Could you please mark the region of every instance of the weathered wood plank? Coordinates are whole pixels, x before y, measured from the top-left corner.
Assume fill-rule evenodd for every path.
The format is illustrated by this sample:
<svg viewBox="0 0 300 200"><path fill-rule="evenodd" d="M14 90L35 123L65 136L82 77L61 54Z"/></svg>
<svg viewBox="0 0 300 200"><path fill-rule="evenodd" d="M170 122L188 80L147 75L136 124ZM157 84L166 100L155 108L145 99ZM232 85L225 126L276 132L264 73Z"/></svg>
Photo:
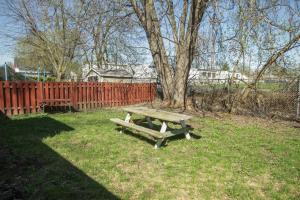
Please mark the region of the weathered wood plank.
<svg viewBox="0 0 300 200"><path fill-rule="evenodd" d="M11 104L11 93L10 82L8 81L6 81L4 87L5 88L4 92L5 96L5 101L6 113L9 117L12 113Z"/></svg>
<svg viewBox="0 0 300 200"><path fill-rule="evenodd" d="M171 122L181 123L181 121L184 121L192 118L192 116L170 112L165 111L156 109L151 109L144 107L128 107L123 109L124 111L142 115L144 116L151 117L153 118Z"/></svg>
<svg viewBox="0 0 300 200"><path fill-rule="evenodd" d="M5 107L4 100L5 94L3 90L4 90L4 86L3 85L4 83L0 81L0 113L1 111L4 115L5 113Z"/></svg>
<svg viewBox="0 0 300 200"><path fill-rule="evenodd" d="M147 128L131 123L126 122L123 120L117 118L113 118L109 120L119 125L133 129L138 130L138 131L146 133L156 138L164 138L165 136L161 133L158 131L157 131Z"/></svg>
<svg viewBox="0 0 300 200"><path fill-rule="evenodd" d="M25 97L24 99L24 93L23 82L18 82L17 85L17 91L18 95L17 93L18 98L19 114L24 114L24 110L25 106L23 105L25 105L24 101ZM0 96L0 100L1 102L1 98Z"/></svg>
<svg viewBox="0 0 300 200"><path fill-rule="evenodd" d="M17 84L16 82L12 82L12 92L11 90L12 94L12 114L14 115L18 115L18 108L17 93Z"/></svg>

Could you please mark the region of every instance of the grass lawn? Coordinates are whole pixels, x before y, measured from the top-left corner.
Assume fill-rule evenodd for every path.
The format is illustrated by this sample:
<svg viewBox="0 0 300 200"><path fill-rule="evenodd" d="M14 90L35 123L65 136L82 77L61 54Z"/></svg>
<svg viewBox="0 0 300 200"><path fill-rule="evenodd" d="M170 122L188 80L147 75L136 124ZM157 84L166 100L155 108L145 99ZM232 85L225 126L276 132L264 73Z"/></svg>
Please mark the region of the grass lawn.
<svg viewBox="0 0 300 200"><path fill-rule="evenodd" d="M300 129L294 128L283 123L274 123L263 120L256 121L251 119L240 120L227 118L217 119L210 117L195 117L190 123L195 127L193 131L194 139L190 141L183 138L176 138L168 142L167 146L157 150L153 149L154 142L135 133L128 131L121 135L116 128L108 119L114 117L124 117L126 113L116 110L102 110L97 112L23 116L0 122L0 199L5 199L5 195L21 196L26 199L162 199L300 199Z"/></svg>

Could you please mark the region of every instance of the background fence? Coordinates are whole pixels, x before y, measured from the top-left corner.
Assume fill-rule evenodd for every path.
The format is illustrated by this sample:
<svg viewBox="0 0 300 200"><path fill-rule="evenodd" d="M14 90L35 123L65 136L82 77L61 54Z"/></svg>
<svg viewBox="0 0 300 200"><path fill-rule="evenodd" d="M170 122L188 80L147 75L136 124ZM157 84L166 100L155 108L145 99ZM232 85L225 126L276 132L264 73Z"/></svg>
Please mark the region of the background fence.
<svg viewBox="0 0 300 200"><path fill-rule="evenodd" d="M272 80L263 80L258 83L256 89L245 92L246 84L240 81L235 81L231 82L227 79L223 79L194 82L190 84L191 91L189 92L193 95L194 102L199 109L214 112L228 112L236 114L241 114L264 117L279 118L292 120L299 119L300 112L300 86L299 77L287 77L281 80L276 79Z"/></svg>
<svg viewBox="0 0 300 200"><path fill-rule="evenodd" d="M46 104L50 107L62 109L65 109L66 105L62 102L58 101L50 101L53 100L67 100L71 102L71 105L74 110L80 110L91 109L100 107L119 106L148 102L152 101L156 95L156 85L153 83L138 83L132 84L128 83L108 83L86 82L44 82L4 81L0 81L0 112L8 116L13 115L26 114L40 112L42 111L41 106L42 101L51 100Z"/></svg>

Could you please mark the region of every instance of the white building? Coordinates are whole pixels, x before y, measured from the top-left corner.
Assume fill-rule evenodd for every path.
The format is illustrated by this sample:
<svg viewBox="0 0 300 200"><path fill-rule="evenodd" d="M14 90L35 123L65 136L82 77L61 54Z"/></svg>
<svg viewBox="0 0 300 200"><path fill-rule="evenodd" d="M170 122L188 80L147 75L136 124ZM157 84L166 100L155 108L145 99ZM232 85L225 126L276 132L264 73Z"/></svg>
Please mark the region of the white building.
<svg viewBox="0 0 300 200"><path fill-rule="evenodd" d="M202 84L207 83L224 83L228 80L231 79L237 82L248 82L249 80L250 79L246 76L238 72L234 72L218 70L211 70L197 69L193 68L190 70L189 79L192 82L197 82Z"/></svg>
<svg viewBox="0 0 300 200"><path fill-rule="evenodd" d="M157 74L154 66L152 65L121 65L109 64L103 65L100 69L99 67L95 65L91 66L87 64L83 66L82 71L82 77L83 81L87 81L108 82L145 82L147 83L152 82L156 82L157 76Z"/></svg>
<svg viewBox="0 0 300 200"><path fill-rule="evenodd" d="M23 75L24 77L28 77L35 78L39 76L41 77L45 76L46 77L53 75L48 71L40 70L41 71L37 70L23 69L22 69L18 67L14 67L14 71L15 73Z"/></svg>

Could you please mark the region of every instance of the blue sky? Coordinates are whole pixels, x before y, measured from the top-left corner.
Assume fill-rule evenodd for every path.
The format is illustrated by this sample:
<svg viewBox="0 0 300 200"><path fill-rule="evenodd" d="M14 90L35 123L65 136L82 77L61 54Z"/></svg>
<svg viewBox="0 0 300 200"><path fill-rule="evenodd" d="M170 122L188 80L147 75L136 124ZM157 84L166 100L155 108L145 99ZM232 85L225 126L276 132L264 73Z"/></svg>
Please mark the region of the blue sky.
<svg viewBox="0 0 300 200"><path fill-rule="evenodd" d="M1 16L0 17L0 22L1 26L0 33L0 65L2 65L6 62L12 62L13 60L14 42L11 38L6 35L10 33L8 26L9 27L11 23L9 19L5 17ZM2 13L2 9L0 9L1 14ZM3 3L2 0L0 0L1 3Z"/></svg>
<svg viewBox="0 0 300 200"><path fill-rule="evenodd" d="M1 27L0 32L0 66L4 64L6 62L11 62L13 61L14 53L14 48L15 42L14 44L14 39L8 37L7 35L13 33L14 36L17 31L19 33L22 32L20 25L17 29L14 28L18 27L16 23L12 23L9 19L2 16L1 15L4 12L3 7L5 6L5 2L7 2L7 0L0 0L0 20ZM297 48L290 52L289 51L289 55L295 59L296 59L296 63L300 63L300 57L299 48ZM229 28L225 26L223 31L228 33L232 29L228 23ZM209 27L208 24L204 24L205 27ZM226 15L223 17L225 18L228 16ZM11 30L16 30L14 31Z"/></svg>

